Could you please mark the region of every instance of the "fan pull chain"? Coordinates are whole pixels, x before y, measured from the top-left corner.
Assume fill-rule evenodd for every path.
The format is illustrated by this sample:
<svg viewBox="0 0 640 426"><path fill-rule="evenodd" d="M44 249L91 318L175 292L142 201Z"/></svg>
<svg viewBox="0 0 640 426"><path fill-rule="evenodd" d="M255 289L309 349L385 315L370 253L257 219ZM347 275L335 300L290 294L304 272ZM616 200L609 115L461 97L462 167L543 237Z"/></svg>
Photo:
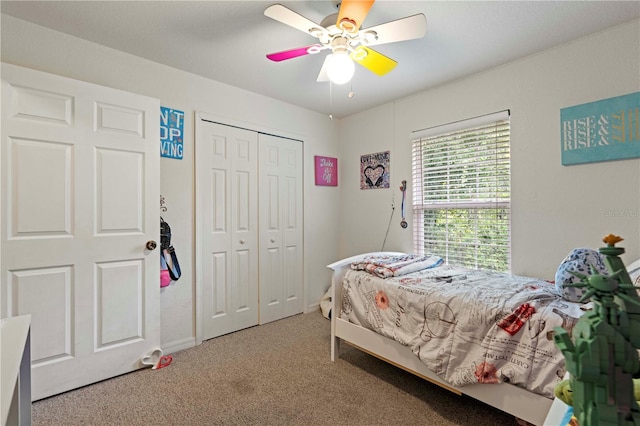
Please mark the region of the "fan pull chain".
<svg viewBox="0 0 640 426"><path fill-rule="evenodd" d="M332 110L333 108L332 95L332 83L333 82L329 81L329 85L330 103L330 110L329 119L332 120L333 120Z"/></svg>

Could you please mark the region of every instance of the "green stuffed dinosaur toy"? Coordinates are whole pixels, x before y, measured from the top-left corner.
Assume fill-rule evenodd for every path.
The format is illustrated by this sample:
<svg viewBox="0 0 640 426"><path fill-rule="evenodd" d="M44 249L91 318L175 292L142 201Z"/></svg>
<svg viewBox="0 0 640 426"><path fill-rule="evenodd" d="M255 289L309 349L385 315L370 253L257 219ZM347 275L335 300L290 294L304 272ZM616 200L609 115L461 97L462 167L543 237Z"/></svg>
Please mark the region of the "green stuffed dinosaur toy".
<svg viewBox="0 0 640 426"><path fill-rule="evenodd" d="M571 407L571 415L567 422L562 424L561 426L578 426L578 421L573 412L573 392L571 386L571 379L564 379L557 384L554 389L554 395L559 399ZM634 392L634 396L637 402L640 404L640 379L633 379Z"/></svg>
<svg viewBox="0 0 640 426"><path fill-rule="evenodd" d="M554 389L554 393L555 397L559 399L569 406L573 406L573 393L571 387L571 382L569 379L565 379L556 384Z"/></svg>
<svg viewBox="0 0 640 426"><path fill-rule="evenodd" d="M571 383L570 379L564 379L557 384L554 389L554 395L568 405L573 407L573 393L571 387ZM640 379L633 379L634 393L635 400L640 403Z"/></svg>

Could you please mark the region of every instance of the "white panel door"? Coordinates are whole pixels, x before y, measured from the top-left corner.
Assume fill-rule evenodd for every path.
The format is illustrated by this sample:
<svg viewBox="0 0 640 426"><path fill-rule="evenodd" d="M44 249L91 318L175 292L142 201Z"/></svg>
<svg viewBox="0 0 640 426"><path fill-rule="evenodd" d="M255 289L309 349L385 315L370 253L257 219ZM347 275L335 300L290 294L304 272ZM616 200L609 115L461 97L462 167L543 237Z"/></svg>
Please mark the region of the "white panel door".
<svg viewBox="0 0 640 426"><path fill-rule="evenodd" d="M159 239L159 100L153 99L2 63L1 207L0 286L0 316L5 318L31 313L32 377L33 400L39 399L140 368L140 359L159 345L159 252L146 250L146 241Z"/></svg>
<svg viewBox="0 0 640 426"><path fill-rule="evenodd" d="M201 291L201 301L202 340L205 340L258 324L258 255L257 136L256 132L202 120L198 120L196 131L196 226L197 244L196 255L198 284Z"/></svg>
<svg viewBox="0 0 640 426"><path fill-rule="evenodd" d="M259 161L260 259L260 323L262 324L303 312L303 181L303 146L302 142L260 133L259 140Z"/></svg>

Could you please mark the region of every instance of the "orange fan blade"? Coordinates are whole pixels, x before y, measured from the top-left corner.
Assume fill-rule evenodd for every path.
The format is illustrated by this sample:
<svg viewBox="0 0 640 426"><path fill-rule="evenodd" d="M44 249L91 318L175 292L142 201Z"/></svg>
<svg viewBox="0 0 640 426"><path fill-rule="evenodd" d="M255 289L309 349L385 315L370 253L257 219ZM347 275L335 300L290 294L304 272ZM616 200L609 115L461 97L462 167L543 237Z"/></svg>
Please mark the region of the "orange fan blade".
<svg viewBox="0 0 640 426"><path fill-rule="evenodd" d="M398 65L396 61L374 50L360 45L354 52L350 54L351 59L368 69L379 76L385 75Z"/></svg>
<svg viewBox="0 0 640 426"><path fill-rule="evenodd" d="M345 0L340 4L339 13L336 24L338 28L351 33L357 33L375 0Z"/></svg>

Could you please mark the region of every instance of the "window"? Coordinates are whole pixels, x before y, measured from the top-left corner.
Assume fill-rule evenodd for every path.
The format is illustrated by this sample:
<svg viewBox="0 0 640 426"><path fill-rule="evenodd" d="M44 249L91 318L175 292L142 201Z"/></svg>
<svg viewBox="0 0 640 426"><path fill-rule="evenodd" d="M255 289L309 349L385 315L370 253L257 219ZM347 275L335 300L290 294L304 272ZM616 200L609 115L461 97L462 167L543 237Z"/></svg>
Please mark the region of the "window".
<svg viewBox="0 0 640 426"><path fill-rule="evenodd" d="M414 132L412 149L413 171L413 206L414 252L420 254L430 253L440 256L449 264L478 269L489 269L499 271L510 271L510 132L509 115L507 111L464 121Z"/></svg>

